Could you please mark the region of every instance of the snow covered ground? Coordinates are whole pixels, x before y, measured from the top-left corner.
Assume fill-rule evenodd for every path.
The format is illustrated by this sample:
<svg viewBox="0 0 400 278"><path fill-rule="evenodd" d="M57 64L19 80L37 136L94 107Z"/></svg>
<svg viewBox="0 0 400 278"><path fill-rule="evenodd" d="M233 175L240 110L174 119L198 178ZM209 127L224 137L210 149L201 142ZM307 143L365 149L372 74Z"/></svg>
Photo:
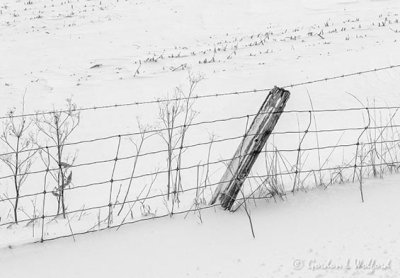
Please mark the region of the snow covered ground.
<svg viewBox="0 0 400 278"><path fill-rule="evenodd" d="M176 86L183 83L187 75L185 70L170 70L185 65L206 78L201 87L201 93L260 88L269 88L274 85L284 85L315 78L387 65L398 61L399 2L395 1L346 1L330 0L326 1L306 0L265 1L253 0L244 2L238 1L141 1L50 1L38 0L29 5L24 1L5 1L1 4L0 29L2 62L0 68L2 108L16 106L26 91L27 110L46 109L63 104L64 99L72 96L79 106L88 106L144 99L163 96ZM135 71L139 68L139 60L143 63L135 79ZM249 99L249 107L258 102ZM89 69L94 65L102 65L97 68ZM214 58L215 62L203 63ZM292 105L298 107L298 99ZM318 36L321 31L324 39Z"/></svg>
<svg viewBox="0 0 400 278"><path fill-rule="evenodd" d="M80 108L161 98L172 94L177 85L187 90L187 71L204 76L195 93L202 95L273 87L392 65L400 63L400 2L395 0L288 0L210 1L188 0L111 1L55 0L12 1L3 0L0 5L0 111L3 116L12 107L20 108L22 99L25 94L25 113L64 107L66 98L71 98ZM286 202L268 203L259 202L251 209L257 239L251 239L248 221L243 211L233 214L211 210L204 213L202 225L194 215L184 220L180 217L130 225L118 231L109 231L78 237L75 243L70 239L38 245L26 245L0 251L1 277L26 277L27 273L43 277L82 277L130 276L149 277L171 276L252 277L316 276L328 274L332 277L366 275L369 270L356 270L353 264L356 259L375 259L380 265L392 260L391 270L375 272L379 276L395 277L399 274L398 234L395 218L399 206L396 202L398 176L367 181L366 202L361 205L356 185L347 184L290 196ZM377 106L399 105L399 68L384 71L292 88L287 110L310 109L309 95L315 109L360 107L356 97L365 104ZM80 128L72 135L71 142L137 131L137 117L144 124L159 126L157 104L82 112ZM252 94L197 100L195 108L199 113L196 122L254 114L265 97L264 91ZM192 128L187 138L188 144L208 141L211 133L220 138L242 135L247 119L238 121ZM117 140L68 147L68 153L78 153L76 164L114 158ZM109 188L97 187L70 193L68 208L72 210L106 204ZM365 113L318 114L318 128L335 128L362 127L366 125ZM77 186L110 178L112 164L75 168L73 182ZM19 244L32 239L30 226L22 233L19 227L0 230L0 245ZM306 130L308 115L283 115L276 131ZM359 132L320 135L320 145L356 142ZM350 270L311 271L307 265L314 259L322 265L329 260L340 265L347 259L351 260ZM153 156L139 161L138 175L165 167L165 156ZM213 145L211 161L231 157L239 141ZM185 164L190 165L206 161L208 146L187 153ZM278 148L296 148L299 138L285 135L273 137ZM42 189L43 176L28 177L23 193L28 194ZM354 149L349 151L341 150L330 158L327 166L336 166L354 156ZM116 178L129 176L132 160L117 166ZM10 221L10 204L0 202L0 221ZM375 115L376 125L386 125L394 110ZM143 151L163 150L161 139L153 138ZM218 182L225 165L219 164L212 169L212 182ZM132 156L132 145L127 137L122 143L122 154ZM0 193L12 195L12 184L2 179ZM193 186L196 174L192 172L183 177L188 188ZM315 152L303 167L313 170L316 162ZM58 265L61 261L77 267L47 268L43 265ZM315 147L315 138L307 137L304 147ZM306 263L300 272L293 268L294 262ZM136 187L129 195L135 199L142 188ZM54 214L54 207L48 202L46 214ZM8 174L6 166L0 165L1 177ZM39 159L35 162L34 170L43 169ZM49 237L57 235L57 229L47 231ZM394 132L389 139L399 138ZM30 199L23 206L31 206ZM322 152L323 159L330 155ZM400 120L398 114L393 122ZM161 185L153 190L159 192Z"/></svg>
<svg viewBox="0 0 400 278"><path fill-rule="evenodd" d="M398 186L399 176L391 176L381 180L368 180L364 186L365 194L365 202L361 203L357 184L347 184L332 186L326 190L316 189L291 195L283 202L272 202L258 201L257 206L251 205L251 212L256 238L252 237L246 214L242 211L232 214L221 211L204 211L202 225L194 215L186 219L179 216L126 226L117 231L113 230L77 237L75 242L70 238L39 244L22 246L10 249L2 249L0 253L1 277L7 278L24 277L58 277L62 278L83 277L283 277L398 277L400 273L400 229L398 217L400 187Z"/></svg>

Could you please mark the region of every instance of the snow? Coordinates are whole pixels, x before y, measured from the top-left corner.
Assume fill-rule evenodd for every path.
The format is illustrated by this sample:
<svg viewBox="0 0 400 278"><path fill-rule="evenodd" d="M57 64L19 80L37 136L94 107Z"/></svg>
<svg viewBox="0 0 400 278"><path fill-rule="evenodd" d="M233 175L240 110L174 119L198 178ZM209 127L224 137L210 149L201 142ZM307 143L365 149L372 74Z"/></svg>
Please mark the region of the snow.
<svg viewBox="0 0 400 278"><path fill-rule="evenodd" d="M204 77L195 93L201 95L283 86L343 74L399 64L400 2L395 0L325 0L267 0L231 1L167 0L127 1L38 0L28 1L1 0L0 8L0 111L3 116L12 106L19 108L25 94L25 112L63 108L66 98L71 98L80 108L155 99L172 95L177 85L187 91L187 69ZM365 276L369 271L354 269L354 259L375 259L383 265L392 259L391 270L375 272L378 276L397 277L399 273L398 225L396 221L399 176L389 176L384 179L366 180L365 203L361 203L357 184L333 185L326 190L316 189L297 193L283 202L257 202L257 207L250 206L257 239L252 239L245 212L241 210L234 214L212 209L202 212L204 223L200 225L197 215L178 216L128 225L117 231L111 230L78 237L53 241L40 245L22 244L39 238L40 226L0 228L0 255L1 277L110 277L176 277L190 276L215 277L318 277ZM398 84L400 69L384 71L291 88L287 110L310 109L309 95L315 109L361 107L356 97L365 104L376 106L399 105ZM159 126L157 104L84 112L78 131L71 138L71 142L137 131L137 117L144 125ZM265 91L251 94L198 100L194 107L200 113L195 122L207 121L256 113L265 97ZM243 135L247 119L201 126L189 130L187 144L209 141L210 133L220 139ZM78 153L76 164L114 158L118 141L114 139L68 147L69 154ZM107 204L109 184L71 191L68 196L68 210ZM316 116L318 127L324 129L366 126L366 112L321 113ZM74 186L110 179L112 163L74 168ZM305 130L308 124L308 114L283 114L276 128L277 132ZM356 143L360 131L320 135L320 145ZM354 149L342 148L329 157L329 150L321 152L322 159L328 159L326 167L336 167L354 157ZM230 159L240 140L214 144L210 160ZM165 168L164 154L140 159L137 175ZM328 261L341 265L349 258L353 267L346 271L310 271L306 266L314 259L322 265ZM270 143L281 149L296 149L300 138L296 135L274 135ZM207 161L208 145L185 152L185 166ZM71 233L64 220L58 220L46 227L46 236L51 237ZM24 195L43 189L43 175L32 175L23 189ZM85 231L97 221L96 211L85 221L72 222L73 231ZM124 178L130 175L132 160L118 162L115 178ZM165 149L161 139L155 135L144 145L144 152ZM386 125L396 110L373 114L376 125ZM211 167L211 182L218 182L225 168L221 162ZM128 138L123 138L120 153L127 157L133 154L133 145ZM182 177L187 188L194 187L196 172L194 168ZM317 164L316 153L312 151L303 169L315 169ZM10 182L0 181L0 193L13 194ZM1 221L5 221L11 205L3 202L0 206ZM164 208L160 201L151 203L153 213L162 214ZM54 199L48 198L45 214L54 214ZM316 147L315 138L308 135L302 147ZM129 197L135 199L142 190L141 184L134 187ZM300 272L292 266L297 258L306 264ZM161 182L156 184L152 194L165 190ZM266 170L261 162L254 169L258 174ZM0 165L0 176L9 175L4 165ZM287 154L287 159L294 164L296 154ZM43 169L39 159L35 162L34 170ZM29 212L32 203L28 200L22 204ZM399 136L384 133L388 140ZM391 123L398 123L400 115L396 115ZM144 184L151 182L149 178L139 180ZM182 210L192 204L183 203Z"/></svg>
<svg viewBox="0 0 400 278"><path fill-rule="evenodd" d="M365 202L361 203L358 184L335 185L325 190L315 189L288 196L286 201L273 202L257 201L256 206L251 202L250 207L256 238L252 238L247 216L243 210L233 214L218 210L202 211L203 224L194 214L188 217L180 216L139 223L122 227L119 231L112 230L76 237L76 242L71 238L57 240L43 244L26 245L11 249L3 248L0 253L0 263L2 267L2 277L55 277L66 278L87 276L100 278L105 277L365 277L397 277L400 273L400 230L398 216L399 176L395 175L383 179L369 180L364 184ZM346 266L350 259L349 269L317 270L317 265L328 266L331 259L331 264ZM367 264L369 260L376 260L376 271L367 267L357 269L356 260L363 261ZM297 260L304 262L304 268L297 270L294 266ZM378 269L378 265L389 265L390 269Z"/></svg>

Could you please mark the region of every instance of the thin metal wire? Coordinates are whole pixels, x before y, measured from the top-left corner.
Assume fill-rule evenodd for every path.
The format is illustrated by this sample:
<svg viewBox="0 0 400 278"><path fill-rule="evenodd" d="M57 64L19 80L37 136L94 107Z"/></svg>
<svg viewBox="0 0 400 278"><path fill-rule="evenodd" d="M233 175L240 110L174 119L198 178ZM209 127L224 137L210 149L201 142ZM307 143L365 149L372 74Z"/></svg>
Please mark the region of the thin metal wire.
<svg viewBox="0 0 400 278"><path fill-rule="evenodd" d="M166 99L161 99L141 101L136 101L124 103L108 105L88 107L77 108L72 111L76 112L91 111L96 111L105 109L118 108L124 107L145 105L152 104L157 104L165 102L174 101L178 101L196 99L204 99L209 98L230 96L247 94L270 91L273 88L264 88L260 89L256 89L222 93L207 94L203 95L198 95L187 97L172 98ZM337 79L350 77L360 75L381 71L398 68L400 67L400 64L393 65L387 66L366 70L345 74L338 75L307 81L296 83L291 84L282 86L282 88L292 88L311 84L329 81ZM16 118L23 117L31 117L44 115L48 115L58 113L68 113L72 110L66 109L65 110L59 109L61 110L47 111L39 111L35 113L30 113L14 115L12 116ZM9 116L1 116L0 120L4 119L9 118Z"/></svg>
<svg viewBox="0 0 400 278"><path fill-rule="evenodd" d="M324 150L339 148L353 147L357 146L361 143L357 142L356 143L340 144L329 145L317 147L301 148L300 150L298 147L290 149L264 150L259 153L263 153L288 152L297 152L301 151L305 152L309 151ZM241 155L213 161L209 161L205 163L186 166L179 169L181 171L190 170L195 168L224 163L236 158L240 158L244 157L248 155L252 155L252 152ZM168 170L163 170L161 171L156 171L134 176L130 176L116 179L111 179L113 183L127 181L131 179L137 179L159 175L168 173ZM67 191L73 191L84 188L101 185L108 184L111 182L111 180L102 180L104 181L95 182L87 184L79 185L72 187L68 187L63 190ZM393 143L400 143L400 139L396 139L392 140L383 140L376 142L367 142L361 144L365 145L375 145ZM39 192L23 195L21 195L17 198L22 199L30 197L33 197L45 194L50 192ZM6 198L0 199L0 203L17 199L15 197ZM115 157L112 161L116 161ZM290 173L297 173L294 171ZM329 167L327 170L331 170ZM52 170L58 170L57 168ZM323 171L327 169L321 169ZM317 170L311 170L312 172ZM298 173L302 173L299 170ZM108 204L103 207L110 205ZM151 199L150 197L147 199Z"/></svg>
<svg viewBox="0 0 400 278"><path fill-rule="evenodd" d="M235 136L226 138L211 140L194 144L183 146L182 149L189 149L214 143L219 143L236 140L243 138L243 134L238 136ZM311 130L307 130L308 133L326 133L331 132L354 131L365 130L365 127L349 127L347 128L337 128L329 129ZM80 167L89 166L114 162L116 158L114 157L108 159L86 162L69 166L69 168L76 168ZM117 158L119 160L126 160L138 157L141 157L158 154L165 153L169 151L168 149L163 149L161 150L147 152L140 154L133 155ZM31 171L26 173L21 174L17 174L17 176L45 173L49 171L58 171L59 167L56 168L39 170L35 171ZM270 133L273 135L298 134L303 134L304 131L280 131ZM378 126L370 127L367 129L385 129L389 126L385 125L386 126ZM9 175L0 177L0 180L12 178L15 176L11 174ZM399 125L394 124L388 127L394 128L400 127ZM111 138L122 138L121 134ZM172 151L180 149L182 147L174 147ZM48 149L51 147L47 146L40 149ZM283 152L287 152L292 150L282 150ZM8 154L14 154L17 152L9 152ZM248 135L255 136L259 134L250 134ZM329 148L334 146L322 147L325 148ZM311 110L307 112L312 113ZM37 150L36 148L31 150ZM365 110L366 108L361 109Z"/></svg>

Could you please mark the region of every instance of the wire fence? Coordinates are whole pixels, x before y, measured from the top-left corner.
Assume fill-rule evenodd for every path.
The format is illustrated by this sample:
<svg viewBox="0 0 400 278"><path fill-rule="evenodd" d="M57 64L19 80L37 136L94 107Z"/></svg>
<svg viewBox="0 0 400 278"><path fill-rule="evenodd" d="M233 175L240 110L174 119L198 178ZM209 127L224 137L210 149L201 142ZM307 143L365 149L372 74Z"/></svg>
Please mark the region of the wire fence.
<svg viewBox="0 0 400 278"><path fill-rule="evenodd" d="M220 183L221 176L229 162L234 158L241 158L253 153L246 153L239 157L231 157L243 137L256 135L247 133L247 127L258 113L252 113L200 121L195 121L192 105L199 98L223 97L269 91L269 89L256 90L204 95L191 94L175 98L94 107L78 108L71 105L68 110L45 111L29 114L10 114L0 118L3 122L1 141L4 151L0 155L4 167L0 168L0 234L3 239L1 245L24 242L41 242L119 227L128 224L180 214L194 214L202 221L201 211L219 206L208 204L213 191ZM241 197L236 200L236 209L243 204L257 199L284 198L286 193L310 186L326 187L332 184L359 181L368 176L381 177L385 174L396 172L400 166L400 135L397 122L400 106L367 106L331 109L286 110L282 113L279 126L271 133L271 137L246 180ZM157 128L141 126L135 131L74 141L70 141L70 135L78 130L82 112L92 110L100 112L105 109L135 106L155 103L164 116L162 126ZM338 79L354 77L379 71L391 71L400 65L385 67L294 84L284 87L291 88ZM229 129L234 125L236 134L199 140L197 129L220 129L222 125ZM335 126L327 128L333 117L344 119ZM85 155L76 154L71 148L88 151ZM28 136L33 128L37 137ZM100 160L97 153L103 156Z"/></svg>

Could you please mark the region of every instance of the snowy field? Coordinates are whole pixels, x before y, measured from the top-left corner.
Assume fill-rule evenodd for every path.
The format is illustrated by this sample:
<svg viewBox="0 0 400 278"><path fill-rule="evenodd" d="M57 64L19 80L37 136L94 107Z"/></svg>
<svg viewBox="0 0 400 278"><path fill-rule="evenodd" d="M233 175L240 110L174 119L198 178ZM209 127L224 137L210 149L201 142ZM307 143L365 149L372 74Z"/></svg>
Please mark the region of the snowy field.
<svg viewBox="0 0 400 278"><path fill-rule="evenodd" d="M204 221L201 225L195 217L185 219L179 217L135 224L117 230L94 233L88 236L77 237L75 243L71 237L43 244L21 246L14 249L3 249L0 253L1 277L58 277L62 278L81 277L240 277L398 277L400 273L400 229L398 219L399 176L393 176L382 180L369 180L365 186L365 194L366 202L362 204L359 198L358 186L349 184L335 186L325 190L312 190L291 196L284 202L273 203L259 202L252 210L256 239L252 238L246 215L243 211L231 214L219 210L203 212Z"/></svg>
<svg viewBox="0 0 400 278"><path fill-rule="evenodd" d="M0 111L3 117L13 107L19 115L24 98L24 113L65 108L65 99L72 99L78 108L149 101L173 97L176 86L188 93L188 72L201 78L194 95L211 95L259 89L265 90L222 97L199 98L193 105L198 114L193 123L236 117L241 119L191 127L185 140L185 146L209 141L212 134L221 143L213 143L211 153L207 144L191 149L184 153L183 165L195 165L231 158L248 124L246 116L255 114L267 93L274 85L283 86L400 64L400 2L393 0L296 0L202 1L194 0L130 1L50 0L14 1L3 0L0 5ZM114 183L119 190L110 191L110 184L80 188L86 184L110 181L119 135L138 132L138 121L148 128L160 129L159 103L82 111L79 125L68 142L112 136L111 139L65 147L67 155L75 156L72 183L66 196L68 211L78 211L67 220L58 218L42 227L39 221L29 222L29 217L54 214L57 205L54 197L48 197L44 209L42 196L21 200L21 216L28 224L0 226L0 277L118 277L364 277L368 275L380 277L396 277L400 274L399 247L400 227L395 220L400 206L397 201L399 176L364 180L365 203L361 203L358 183L336 184L325 190L315 187L314 177L304 177L304 189L282 200L249 202L256 238L252 238L248 218L243 208L232 215L217 208L201 211L202 224L197 213L137 223L122 228L38 244L23 244L39 240L43 230L46 239L88 230L94 225L103 228L108 207L82 214L80 209L107 205L109 201L119 204L124 193L130 201L140 197L144 190L150 195L165 194L165 176L139 178L130 192L128 182ZM398 106L400 68L380 71L288 88L292 93L285 110L315 110L369 107ZM296 149L305 129L360 129L306 137L301 148L354 144L369 120L365 110L335 113L319 113L310 121L308 113L284 113L275 130L283 134L272 136L266 149ZM341 148L332 154L330 149L303 154L302 170L320 169L321 158L331 168L351 162L356 149ZM162 216L172 208L163 199L147 202L133 211L127 205L120 210L133 221L151 216ZM226 166L216 162L210 169L193 167L182 175L183 189L193 188L201 175L210 172L208 183L217 183ZM12 221L12 205L5 200L14 194L10 179L0 179L0 225ZM135 176L165 170L165 154L156 154L139 158ZM396 126L400 118L395 108L371 112L371 126ZM43 173L29 176L21 190L22 195L43 192ZM125 136L120 143L119 157L134 156L138 137ZM381 148L379 163L390 157L392 163L399 162L400 147L394 142ZM112 178L117 180L129 177L134 159L119 160ZM397 127L380 134L377 129L361 139L398 140ZM143 144L142 153L166 149L160 136L153 136ZM31 125L39 146L52 144ZM253 174L265 174L265 162L260 159L253 169ZM181 210L191 208L194 196L182 197ZM43 171L44 165L37 156L31 171ZM297 153L287 153L284 157L293 168ZM324 185L332 181L332 173L324 173ZM9 175L7 167L1 164L0 177ZM123 217L118 218L115 209L112 220L118 224ZM44 180L46 190L51 191L54 185ZM1 144L1 153L8 152L7 146ZM108 159L110 163L90 164ZM238 140L222 141L233 136Z"/></svg>

